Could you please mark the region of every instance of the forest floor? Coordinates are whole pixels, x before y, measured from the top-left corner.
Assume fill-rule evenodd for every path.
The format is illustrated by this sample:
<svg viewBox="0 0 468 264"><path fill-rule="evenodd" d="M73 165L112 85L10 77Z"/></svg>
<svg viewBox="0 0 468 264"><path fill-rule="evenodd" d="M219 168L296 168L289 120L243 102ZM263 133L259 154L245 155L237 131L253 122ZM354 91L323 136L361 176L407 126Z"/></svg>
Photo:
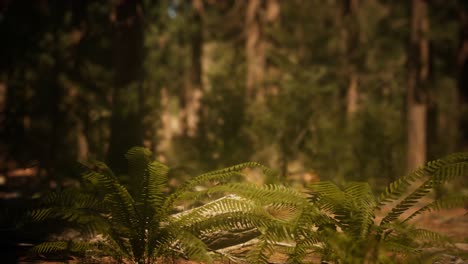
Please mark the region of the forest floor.
<svg viewBox="0 0 468 264"><path fill-rule="evenodd" d="M462 255L468 255L468 220L467 209L463 208L455 208L421 215L415 218L412 222L417 224L422 228L424 228L444 234L452 238L456 246L462 250L465 254ZM83 259L73 258L53 260L42 259L38 257L33 258L25 256L20 259L19 263L40 263L44 264L63 263L82 263ZM468 264L468 259L463 259L453 256L445 255L441 260L435 263L441 264L446 263L455 263L457 264L464 263ZM286 257L282 254L276 253L270 258L270 263L286 263ZM182 260L177 260L171 264L194 264L197 262ZM319 258L310 257L312 258L306 259L307 263L320 263ZM109 263L107 259L100 259L98 263ZM221 264L221 261L216 263Z"/></svg>

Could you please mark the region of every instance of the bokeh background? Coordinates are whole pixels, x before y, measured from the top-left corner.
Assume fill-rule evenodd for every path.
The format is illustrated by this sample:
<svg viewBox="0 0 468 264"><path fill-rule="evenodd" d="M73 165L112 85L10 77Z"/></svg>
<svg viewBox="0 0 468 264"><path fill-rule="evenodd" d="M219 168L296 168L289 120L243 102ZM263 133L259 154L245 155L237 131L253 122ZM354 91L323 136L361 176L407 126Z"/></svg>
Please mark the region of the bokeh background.
<svg viewBox="0 0 468 264"><path fill-rule="evenodd" d="M378 188L427 161L458 151L468 150L468 1L422 0L130 0L99 1L83 0L1 0L0 6L0 185L3 197L11 198L31 195L38 191L66 186L79 177L77 161L92 159L106 161L117 173L124 173L126 164L123 155L131 146L146 146L162 161L192 174L249 160L258 161L275 169L279 175L277 179L260 179L264 182L277 181L300 185L321 179L367 181Z"/></svg>

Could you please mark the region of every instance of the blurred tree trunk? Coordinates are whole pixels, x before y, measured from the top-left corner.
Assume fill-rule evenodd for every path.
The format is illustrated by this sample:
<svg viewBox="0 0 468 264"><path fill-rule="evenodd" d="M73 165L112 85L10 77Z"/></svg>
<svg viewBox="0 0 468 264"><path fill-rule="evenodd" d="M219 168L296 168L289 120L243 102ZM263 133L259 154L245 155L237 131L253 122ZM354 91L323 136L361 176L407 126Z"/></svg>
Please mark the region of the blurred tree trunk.
<svg viewBox="0 0 468 264"><path fill-rule="evenodd" d="M89 108L84 106L75 98L70 106L77 114L76 120L74 126L76 141L77 159L81 161L88 159L89 148L88 139L89 115ZM88 0L82 0L80 1L72 2L72 16L74 29L69 33L69 37L72 41L72 47L74 50L74 65L73 70L79 73L79 65L80 55L78 51L85 32L86 25L86 13L88 5ZM78 94L77 87L71 87L71 94Z"/></svg>
<svg viewBox="0 0 468 264"><path fill-rule="evenodd" d="M265 85L265 78L267 67L266 59L267 55L267 49L269 45L265 29L270 25L274 23L278 20L280 12L280 2L277 0L252 0L247 2L244 25L245 39L246 69L246 80L245 95L247 104L253 105L256 114L260 115L264 106L267 89ZM279 140L280 166L282 175L286 175L288 170L288 164L290 156L291 145L287 143L290 138L285 138L285 135L281 135ZM277 88L271 87L271 91ZM255 115L252 120L255 120Z"/></svg>
<svg viewBox="0 0 468 264"><path fill-rule="evenodd" d="M170 96L167 88L163 86L160 90L160 126L157 132L157 137L158 141L155 145L153 149L154 153L157 153L157 158L162 162L167 162L167 154L170 153L172 145L172 141L175 133L174 124L177 119L173 115L171 111L170 102Z"/></svg>
<svg viewBox="0 0 468 264"><path fill-rule="evenodd" d="M468 5L467 1L459 1L460 13L460 41L458 57L459 75L458 89L459 107L459 116L460 150L464 151L468 151Z"/></svg>
<svg viewBox="0 0 468 264"><path fill-rule="evenodd" d="M256 96L256 91L257 87L263 80L265 64L265 58L263 42L261 40L261 33L260 12L263 0L251 0L247 2L245 27L246 41L246 65L247 69L246 84L246 95L248 101L252 101Z"/></svg>
<svg viewBox="0 0 468 264"><path fill-rule="evenodd" d="M411 5L411 24L410 45L408 57L408 67L407 110L407 169L411 170L423 165L426 161L427 144L426 140L427 98L427 94L423 87L429 76L429 25L427 1L423 0L412 0Z"/></svg>
<svg viewBox="0 0 468 264"><path fill-rule="evenodd" d="M359 78L356 67L357 63L355 57L356 50L359 48L359 27L358 16L359 0L345 0L344 12L345 22L343 26L344 55L346 59L345 66L349 81L346 96L346 111L348 120L350 121L358 109L358 82Z"/></svg>
<svg viewBox="0 0 468 264"><path fill-rule="evenodd" d="M8 153L8 147L5 141L7 137L6 131L7 125L7 110L6 105L8 92L7 83L0 81L0 136L1 140L0 141L0 175L7 176L7 168L6 164ZM1 177L0 180L4 180Z"/></svg>
<svg viewBox="0 0 468 264"><path fill-rule="evenodd" d="M112 115L110 127L110 137L108 153L108 162L113 169L118 173L124 172L126 165L126 161L124 155L130 147L143 144L143 122L142 118L143 96L142 86L143 58L143 37L142 8L139 0L124 0L119 2L115 5L111 18L114 28L114 36L113 47L115 68L114 87L112 93Z"/></svg>
<svg viewBox="0 0 468 264"><path fill-rule="evenodd" d="M247 2L245 26L245 31L246 39L245 43L246 57L246 91L247 101L263 101L265 93L264 88L261 87L265 77L266 63L266 49L267 43L265 38L264 29L268 23L274 22L279 16L280 6L278 0L252 0Z"/></svg>
<svg viewBox="0 0 468 264"><path fill-rule="evenodd" d="M200 115L201 99L203 95L202 77L203 39L203 18L204 8L202 0L192 0L192 4L194 10L192 18L191 31L191 66L189 70L189 75L188 82L185 86L185 90L183 96L183 112L181 117L182 121L182 132L185 136L192 137L196 136Z"/></svg>

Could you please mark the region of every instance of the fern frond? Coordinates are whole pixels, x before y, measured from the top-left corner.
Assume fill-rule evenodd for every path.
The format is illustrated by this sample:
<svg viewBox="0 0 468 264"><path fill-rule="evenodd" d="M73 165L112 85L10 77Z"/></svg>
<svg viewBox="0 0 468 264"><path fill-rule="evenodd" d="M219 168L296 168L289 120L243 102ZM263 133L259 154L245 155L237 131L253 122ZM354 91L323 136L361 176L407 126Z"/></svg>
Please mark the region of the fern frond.
<svg viewBox="0 0 468 264"><path fill-rule="evenodd" d="M100 253L105 256L110 256L116 260L120 260L120 263L122 258L132 259L131 251L126 251L125 247L122 247L116 243L113 239L107 239L104 241L96 243L96 247L99 253ZM110 237L105 237L108 238Z"/></svg>
<svg viewBox="0 0 468 264"><path fill-rule="evenodd" d="M118 252L118 255L122 255L126 257L131 259L133 257L132 248L128 238L127 232L122 232L119 227L112 226L107 230L106 234L109 239L110 239L111 247L114 251Z"/></svg>
<svg viewBox="0 0 468 264"><path fill-rule="evenodd" d="M440 185L443 181L434 181L433 179L429 179L405 198L392 208L390 212L381 220L381 225L384 225L397 219L406 211L411 208L415 205L424 197L428 194L436 187Z"/></svg>
<svg viewBox="0 0 468 264"><path fill-rule="evenodd" d="M264 234L258 238L259 242L254 246L254 248L249 251L246 258L250 262L248 263L257 264L265 264L269 263L269 257L274 250L272 241L269 239L268 235Z"/></svg>
<svg viewBox="0 0 468 264"><path fill-rule="evenodd" d="M418 180L435 175L434 180L437 182L449 180L453 177L459 177L467 174L468 153L456 153L451 155L450 155L445 158L429 162L425 165L402 177L391 183L379 197L377 200L377 209L388 203L398 200L407 190L410 185Z"/></svg>
<svg viewBox="0 0 468 264"><path fill-rule="evenodd" d="M288 256L287 263L290 264L299 264L303 263L303 259L307 256L308 252L309 246L301 243L296 243L296 244L292 249L288 251Z"/></svg>
<svg viewBox="0 0 468 264"><path fill-rule="evenodd" d="M410 245L408 245L404 243L398 242L398 240L395 240L391 241L386 241L383 245L384 250L388 252L391 252L401 254L406 257L407 256L417 254L421 252L421 250L417 249Z"/></svg>
<svg viewBox="0 0 468 264"><path fill-rule="evenodd" d="M450 196L445 198L441 198L436 200L429 204L424 206L413 213L401 222L403 222L403 223L408 221L421 214L427 212L436 211L444 209L450 209L454 208L463 207L468 201L468 196L464 195L458 195L454 196Z"/></svg>
<svg viewBox="0 0 468 264"><path fill-rule="evenodd" d="M64 241L61 241L57 242L44 242L32 248L33 252L40 253L40 254L47 253L57 252L66 250L68 247L69 242Z"/></svg>
<svg viewBox="0 0 468 264"><path fill-rule="evenodd" d="M198 261L202 263L212 263L213 261L211 257L207 253L207 246L198 238L191 233L184 230L180 230L177 236L178 244L180 244L183 251L187 258L189 259Z"/></svg>
<svg viewBox="0 0 468 264"><path fill-rule="evenodd" d="M223 180L234 175L235 175L245 169L250 168L258 168L265 169L264 166L256 162L248 162L236 165L222 169L216 170L210 172L204 173L186 182L181 188L181 190L188 190L202 183L207 182L219 180Z"/></svg>
<svg viewBox="0 0 468 264"><path fill-rule="evenodd" d="M45 242L38 245L32 248L32 251L41 254L59 252L63 251L76 252L84 252L88 250L96 248L96 245L91 243L84 242L66 241L59 241L55 242Z"/></svg>
<svg viewBox="0 0 468 264"><path fill-rule="evenodd" d="M244 183L229 183L223 185L215 186L207 190L207 193L210 194L221 192L230 193L255 201L259 204L265 205L277 203L292 204L304 204L308 202L305 198L305 195L293 189L284 186L271 184L269 185L257 186L259 185Z"/></svg>
<svg viewBox="0 0 468 264"><path fill-rule="evenodd" d="M95 160L90 160L86 162L82 162L81 165L85 168L85 172L82 175L83 179L87 180L91 183L93 184L97 183L97 179L94 178L94 173L96 173L105 176L105 179L112 180L112 181L117 180L116 176L115 176L110 168L103 162Z"/></svg>
<svg viewBox="0 0 468 264"><path fill-rule="evenodd" d="M148 166L148 176L147 187L143 188L144 198L146 201L147 199L149 203L154 209L159 208L162 206L164 199L164 191L167 186L167 177L169 170L167 166L157 161L152 161Z"/></svg>
<svg viewBox="0 0 468 264"><path fill-rule="evenodd" d="M59 219L76 225L82 229L85 234L92 234L100 230L106 229L109 224L106 217L101 212L105 212L101 203L94 197L90 195L76 193L73 191L65 191L47 195L41 203L43 208L34 209L27 214L28 221L40 222L49 219ZM70 200L73 194L76 197L77 201L74 205Z"/></svg>
<svg viewBox="0 0 468 264"><path fill-rule="evenodd" d="M295 226L294 231L293 229L295 245L292 249L288 250L288 263L303 263L302 260L309 254L317 251L317 247L318 247L324 238L317 232L312 230L306 226Z"/></svg>
<svg viewBox="0 0 468 264"><path fill-rule="evenodd" d="M147 246L148 250L148 256L153 258L164 255L163 252L170 248L174 241L176 241L176 235L180 229L179 226L171 225L173 226L160 227L159 222L156 227L150 226L148 237L148 242Z"/></svg>
<svg viewBox="0 0 468 264"><path fill-rule="evenodd" d="M41 197L39 201L39 206L46 207L54 206L59 207L67 207L71 206L77 208L87 208L95 210L100 210L104 209L101 201L95 195L82 190L74 189L65 189L65 190L53 192L48 193Z"/></svg>
<svg viewBox="0 0 468 264"><path fill-rule="evenodd" d="M190 210L174 216L175 220L179 225L184 226L189 226L195 223L202 221L220 214L238 212L247 212L251 211L255 207L251 201L232 195L231 196L227 196Z"/></svg>
<svg viewBox="0 0 468 264"><path fill-rule="evenodd" d="M429 245L431 247L436 246L434 245L440 246L444 246L451 245L450 239L446 236L429 230L423 229L414 229L414 230L409 233L409 234L414 240L418 241L421 246Z"/></svg>
<svg viewBox="0 0 468 264"><path fill-rule="evenodd" d="M43 220L51 218L52 215L55 215L55 213L53 209L51 208L43 208L41 209L36 209L32 211L28 212L28 214L29 218L33 221L43 221Z"/></svg>
<svg viewBox="0 0 468 264"><path fill-rule="evenodd" d="M452 163L442 167L433 174L432 179L435 183L435 184L439 185L457 178L464 177L468 175L468 159L466 160L458 160L457 158L457 163Z"/></svg>
<svg viewBox="0 0 468 264"><path fill-rule="evenodd" d="M103 173L96 171L89 171L83 174L83 179L88 181L97 186L106 194L104 198L104 204L112 215L112 221L119 222L125 226L129 227L131 229L137 229L138 223L138 214L135 202L133 198L125 187L120 184L112 173ZM106 165L100 164L101 171L108 169Z"/></svg>
<svg viewBox="0 0 468 264"><path fill-rule="evenodd" d="M173 224L181 225L181 228L187 229L196 234L208 233L220 231L235 230L246 230L250 229L267 230L270 235L275 237L278 240L291 239L291 232L287 228L287 224L272 217L265 211L260 208L248 208L248 210L240 210L236 211L226 210L222 210L225 212L211 212L203 217L199 217L195 216L196 220L189 216L185 217L179 221Z"/></svg>
<svg viewBox="0 0 468 264"><path fill-rule="evenodd" d="M219 181L223 182L236 176L243 175L239 173L244 169L251 168L258 168L262 169L264 173L271 173L271 170L260 164L256 162L247 162L222 169L221 169L201 174L186 182L180 187L178 188L176 192L169 196L165 203L164 207L167 208L171 207L173 203L177 200L179 196L185 192L190 190L194 187L203 183L211 182L215 181Z"/></svg>
<svg viewBox="0 0 468 264"><path fill-rule="evenodd" d="M350 228L355 230L351 230L362 239L366 238L369 232L370 227L373 225L375 216L374 210L376 203L369 184L367 183L362 183L354 182L346 185L344 189L347 199L353 202L345 204L351 207L347 208L353 213L351 213L355 219L349 219L355 222L350 225Z"/></svg>
<svg viewBox="0 0 468 264"><path fill-rule="evenodd" d="M167 174L170 168L158 161L152 161L152 153L148 149L141 147L133 147L126 153L125 157L127 158L129 166L129 175L133 182L137 184L135 199L137 202L146 204L151 207L156 208L160 206L164 198L163 193L167 183ZM148 208L144 208L145 211Z"/></svg>
<svg viewBox="0 0 468 264"><path fill-rule="evenodd" d="M426 181L415 190L396 205L392 209L382 220L381 225L384 225L397 219L402 214L417 203L422 198L425 196L436 187L454 178L468 175L468 155L462 154L455 154L457 155L452 155L445 159L435 162L431 162L425 167L429 177ZM433 165L437 163L437 166Z"/></svg>
<svg viewBox="0 0 468 264"><path fill-rule="evenodd" d="M108 207L111 213L113 222L121 223L123 225L129 228L133 228L137 229L139 223L138 219L138 212L137 212L134 200L128 192L126 188L121 185L116 183L114 184L114 188L113 192L107 195L104 200L105 203Z"/></svg>
<svg viewBox="0 0 468 264"><path fill-rule="evenodd" d="M128 162L128 172L131 179L140 183L143 181L142 177L146 175L147 166L151 162L151 158L152 154L150 150L142 147L133 147L124 155Z"/></svg>
<svg viewBox="0 0 468 264"><path fill-rule="evenodd" d="M311 201L315 204L322 210L332 213L336 213L341 207L341 205L347 202L345 193L335 184L329 181L323 181L311 184L309 187L312 191L311 196Z"/></svg>

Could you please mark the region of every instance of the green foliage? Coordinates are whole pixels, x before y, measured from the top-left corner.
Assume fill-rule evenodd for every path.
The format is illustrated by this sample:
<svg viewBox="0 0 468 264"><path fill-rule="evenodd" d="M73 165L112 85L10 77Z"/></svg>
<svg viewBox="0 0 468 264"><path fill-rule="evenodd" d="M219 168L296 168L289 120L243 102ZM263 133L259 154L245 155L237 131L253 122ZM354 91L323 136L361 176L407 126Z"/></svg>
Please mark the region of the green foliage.
<svg viewBox="0 0 468 264"><path fill-rule="evenodd" d="M439 198L420 207L421 200L441 184L468 175L468 155L463 153L450 155L446 158L430 162L424 166L390 184L378 197L374 195L369 184L361 182L350 182L341 187L329 181L318 182L311 185L309 195L281 185L259 185L231 182L247 168L259 168L266 174L272 173L269 169L255 162L249 162L205 173L195 177L186 182L170 195L166 193L169 168L158 161L152 161L150 151L143 148L133 148L126 155L133 187L129 188L121 185L110 169L103 163L94 161L88 164L88 171L82 175L86 186L83 191L69 190L52 193L42 199L44 207L30 212L30 217L36 221L57 218L73 223L89 234L103 234L105 238L96 242L77 241L47 242L35 247L35 251L43 253L66 250L72 252L88 250L104 252L118 259L124 258L140 263L152 263L159 257L173 256L208 262L212 261L211 247L204 243L203 237L225 230L258 230L256 242L246 256L249 263L268 263L270 256L280 249L287 254L289 263L302 263L311 254L319 255L323 260L341 263L387 263L418 258L434 258L434 251L428 252L429 248L456 250L449 239L444 236L411 224L410 220L422 213L464 205L467 201L467 196L455 195ZM182 204L186 210L174 214L174 209ZM196 188L208 182L212 184L207 188ZM232 260L237 257L222 252Z"/></svg>
<svg viewBox="0 0 468 264"><path fill-rule="evenodd" d="M396 257L402 260L416 257L421 258L428 253L427 248L437 247L446 250L455 248L445 236L415 226L407 222L421 213L460 206L467 202L468 197L461 195L453 195L449 197L439 198L426 205L419 207L421 201L443 183L468 175L468 156L464 153L450 155L443 159L433 161L422 167L390 184L382 194L377 197L374 196L369 185L365 183L352 182L347 184L342 188L328 181L311 184L311 202L318 207L321 211L330 216L330 221L324 225L318 224L318 233L320 234L322 246L320 250L323 259L349 263L389 263L388 255ZM379 222L375 215L383 215L382 220ZM309 248L316 249L317 243ZM297 259L295 251L292 259ZM384 214L385 209L390 211ZM390 202L396 202L393 206Z"/></svg>
<svg viewBox="0 0 468 264"><path fill-rule="evenodd" d="M175 251L174 242L183 246L182 252L188 257L209 260L205 250L207 246L193 238L191 242L186 240L191 237L185 235L181 240L182 229L176 233L179 228L177 223L171 220L167 212L171 211L163 206L169 168L157 161L151 161L151 152L142 148L132 148L126 155L129 165L129 175L136 186L132 195L127 188L119 183L118 179L104 163L98 162L92 162L87 165L88 171L82 175L86 190L66 190L60 193L53 193L43 198L43 208L32 211L30 215L33 220L39 221L52 217L75 223L82 227L90 229L91 233L100 233L106 235L105 244L115 249L115 254L139 263L150 263L158 256L169 249ZM47 243L34 247L37 252L70 249L62 242ZM85 247L78 247L79 250Z"/></svg>
<svg viewBox="0 0 468 264"><path fill-rule="evenodd" d="M129 178L132 184L129 188L121 184L111 170L102 162L92 161L84 165L87 169L83 176L83 189L70 189L51 193L42 198L41 207L30 212L29 217L34 221L41 221L52 218L72 223L86 234L102 234L104 239L97 241L46 242L35 247L36 252L44 253L66 250L72 252L89 250L93 249L111 255L117 259L123 258L138 263L152 263L159 257L177 256L210 263L213 257L207 253L208 247L200 238L202 234L224 230L243 228L258 228L264 235L272 232L280 237L286 236L272 231L281 229L277 226L282 221L271 213L272 206L279 208L283 199L287 203L306 200L298 192L279 186L270 186L260 187L246 184L230 183L230 179L238 177L245 168L259 168L269 175L270 170L255 162L249 162L202 174L189 180L173 193L168 195L167 176L170 170L167 166L151 159L152 153L147 149L136 147L127 152ZM204 198L216 197L217 193L225 196L227 192L231 194L199 206L194 205ZM178 204L194 207L184 212L172 214ZM201 190L194 188L208 182L216 184L210 188Z"/></svg>

